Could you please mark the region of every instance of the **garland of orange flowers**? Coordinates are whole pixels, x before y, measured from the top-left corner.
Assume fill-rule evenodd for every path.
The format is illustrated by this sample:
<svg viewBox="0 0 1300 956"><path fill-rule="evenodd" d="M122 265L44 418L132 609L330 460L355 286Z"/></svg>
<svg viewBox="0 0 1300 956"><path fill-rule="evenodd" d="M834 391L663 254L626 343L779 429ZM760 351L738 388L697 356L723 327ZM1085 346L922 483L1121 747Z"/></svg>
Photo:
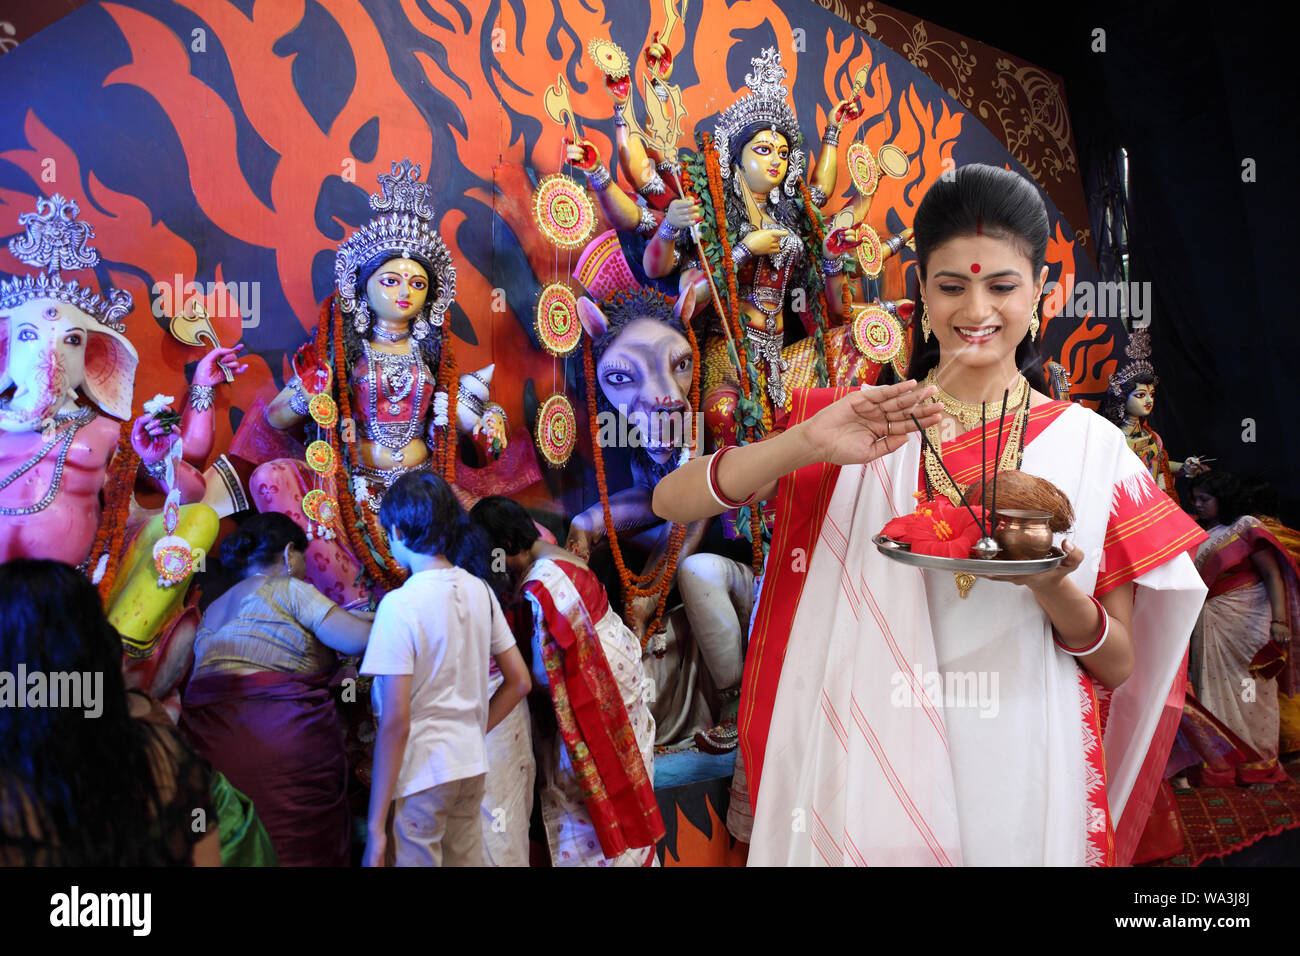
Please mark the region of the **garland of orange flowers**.
<svg viewBox="0 0 1300 956"><path fill-rule="evenodd" d="M97 586L101 598L107 606L125 549L126 527L140 460L131 443L131 428L122 427L115 453L107 471L103 490L104 502L100 523L88 557L88 573L93 576L99 560L106 554L108 559L103 576Z"/></svg>
<svg viewBox="0 0 1300 956"><path fill-rule="evenodd" d="M632 602L639 597L657 597L656 611L641 640L642 651L659 628L673 580L687 525L674 523L669 538L667 553L654 567L642 574L634 575L626 565L613 519L602 452L598 436L594 352L594 341L588 335L583 351L588 418L597 483L602 505L607 537L622 587L625 621L631 617ZM689 393L693 432L700 399L700 353L694 330L688 318L683 323L692 351L693 360L692 381Z"/></svg>
<svg viewBox="0 0 1300 956"><path fill-rule="evenodd" d="M407 575L383 546L384 538L376 517L369 508L360 506L353 494L351 482L346 479L336 483L341 517L340 525L345 538L370 579L386 590L396 590L404 581ZM339 409L339 422L354 421L343 341L343 312L337 305L337 294L332 294L323 304L318 326L316 347L318 359L330 355L329 348L332 338L335 387ZM345 464L353 461L350 454L345 459L339 428L324 429L335 455L336 468L346 471ZM371 540L378 546L372 552ZM347 444L355 444L355 435Z"/></svg>
<svg viewBox="0 0 1300 956"><path fill-rule="evenodd" d="M815 341L817 358L815 368L819 387L824 387L830 382L825 360L825 333L828 321L829 309L826 297L826 281L815 266L809 266L808 273L809 279L816 275L818 287L814 304L814 317L816 322ZM806 217L809 221L814 243L808 250L811 264L819 262L823 253L825 238L820 216L806 183L801 177L797 179ZM841 285L841 303L845 302L845 297L849 290L847 280Z"/></svg>
<svg viewBox="0 0 1300 956"><path fill-rule="evenodd" d="M447 424L439 427L442 433L441 461L434 465L450 485L455 481L455 466L458 455L458 449L456 443L456 432L452 422L456 421L459 386L459 370L453 347L450 316L444 316L442 331L442 343L439 366L435 386L439 383L444 383L447 394Z"/></svg>

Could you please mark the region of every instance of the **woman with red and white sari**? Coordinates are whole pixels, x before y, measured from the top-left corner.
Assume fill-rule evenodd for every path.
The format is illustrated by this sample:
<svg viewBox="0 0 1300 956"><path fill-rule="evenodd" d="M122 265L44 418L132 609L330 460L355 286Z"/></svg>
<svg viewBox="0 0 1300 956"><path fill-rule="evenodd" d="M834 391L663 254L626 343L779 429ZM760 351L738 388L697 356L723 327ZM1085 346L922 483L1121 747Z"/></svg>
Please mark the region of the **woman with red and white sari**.
<svg viewBox="0 0 1300 956"><path fill-rule="evenodd" d="M1013 172L973 165L930 187L913 223L925 305L921 327L938 341L938 357L915 336L913 370L936 372L919 388L914 380L879 389L811 391L798 395L790 429L771 439L691 463L659 483L655 511L672 520L693 520L751 495L777 498L777 523L749 645L741 710L741 733L755 816L749 861L762 865L1084 865L1128 862L1144 824L1170 748L1182 702L1187 640L1206 591L1186 554L1203 535L1158 489L1117 428L1089 411L1023 388L1018 368L1036 369L1031 337L1046 269L1047 215L1037 191ZM979 413L963 435L959 412L984 403L987 469L1002 458L994 453L1004 390L1025 396L1002 424L1004 440L1020 415L1021 470L1052 482L1071 500L1077 520L1061 566L1026 578L978 580L963 600L952 575L905 566L880 555L871 540L888 522L911 511L926 488L917 425L934 431L944 463L959 486L981 479Z"/></svg>
<svg viewBox="0 0 1300 956"><path fill-rule="evenodd" d="M541 538L527 511L511 499L495 496L480 500L471 511L471 519L485 531L492 547L499 552L525 606L531 610L531 666L535 686L546 690L551 707L540 707L533 738L539 772L540 809L553 866L649 866L657 864L655 847L665 830L653 789L655 723L647 702L652 692L642 664L640 644L610 605L604 587L586 565L573 554Z"/></svg>

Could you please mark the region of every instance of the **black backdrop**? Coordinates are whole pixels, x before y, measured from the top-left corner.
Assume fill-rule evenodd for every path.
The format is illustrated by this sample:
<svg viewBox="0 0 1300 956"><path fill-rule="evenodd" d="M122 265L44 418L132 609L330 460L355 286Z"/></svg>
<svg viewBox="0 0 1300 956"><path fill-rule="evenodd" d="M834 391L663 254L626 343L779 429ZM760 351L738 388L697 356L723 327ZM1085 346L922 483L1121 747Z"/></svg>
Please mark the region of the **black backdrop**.
<svg viewBox="0 0 1300 956"><path fill-rule="evenodd" d="M1293 527L1300 521L1300 428L1293 422L1300 368L1300 339L1295 292L1300 289L1297 226L1297 63L1281 41L1294 32L1275 5L1210 5L1197 2L1100 2L1057 7L1013 0L982 4L899 4L930 20L1023 57L1063 76L1085 182L1089 182L1089 159L1125 147L1130 162L1130 253L1133 280L1152 282L1151 338L1159 385L1153 423L1175 460L1194 453L1217 457L1216 467L1269 479L1282 499L1282 518ZM1106 30L1106 53L1090 50L1095 28ZM1254 158L1256 182L1242 182L1242 161Z"/></svg>

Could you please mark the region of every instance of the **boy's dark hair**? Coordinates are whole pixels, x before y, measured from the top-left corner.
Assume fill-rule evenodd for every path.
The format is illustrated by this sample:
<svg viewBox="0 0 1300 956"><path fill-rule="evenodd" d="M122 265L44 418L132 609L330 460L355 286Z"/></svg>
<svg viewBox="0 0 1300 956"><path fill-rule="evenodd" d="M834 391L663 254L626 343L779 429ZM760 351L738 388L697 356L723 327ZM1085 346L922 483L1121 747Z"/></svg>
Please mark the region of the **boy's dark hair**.
<svg viewBox="0 0 1300 956"><path fill-rule="evenodd" d="M513 556L531 548L541 535L532 518L522 506L513 500L503 496L491 496L478 501L470 511L470 520L485 532L490 546L494 548L500 547L507 555Z"/></svg>
<svg viewBox="0 0 1300 956"><path fill-rule="evenodd" d="M405 546L413 552L428 555L443 555L453 563L475 575L486 579L488 549L482 532L473 526L448 483L442 478L430 472L409 472L396 480L384 495L379 514L380 522L386 531L395 528L400 534Z"/></svg>

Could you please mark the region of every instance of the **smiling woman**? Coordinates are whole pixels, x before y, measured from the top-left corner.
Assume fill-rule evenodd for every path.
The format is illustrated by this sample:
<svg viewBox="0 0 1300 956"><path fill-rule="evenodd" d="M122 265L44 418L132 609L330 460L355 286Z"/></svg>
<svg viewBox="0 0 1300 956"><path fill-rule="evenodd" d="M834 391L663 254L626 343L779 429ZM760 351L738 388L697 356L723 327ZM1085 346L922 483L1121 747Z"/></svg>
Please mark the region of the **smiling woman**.
<svg viewBox="0 0 1300 956"><path fill-rule="evenodd" d="M777 522L750 640L740 714L741 738L755 812L750 861L761 864L1102 865L1130 860L1177 727L1164 702L1184 683L1181 661L1205 591L1185 551L1204 536L1156 487L1114 426L1082 407L1045 396L1033 346L1048 230L1038 190L1017 174L996 167L968 166L931 186L915 215L915 238L924 298L923 333L936 347L915 349L912 380L884 388L796 391L789 429L774 437L684 465L656 487L654 509L673 520L695 520L757 495L776 495ZM906 567L879 554L871 539L933 487L959 503L961 487L1000 469L1022 469L1064 492L1077 517L1064 562L1054 570L1010 580L987 579L960 596L951 574ZM996 675L1000 698L994 710L928 700L916 673ZM900 714L895 692L900 682L917 702ZM1110 720L1103 731L1099 698L1110 695ZM928 430L925 454L913 431Z"/></svg>

